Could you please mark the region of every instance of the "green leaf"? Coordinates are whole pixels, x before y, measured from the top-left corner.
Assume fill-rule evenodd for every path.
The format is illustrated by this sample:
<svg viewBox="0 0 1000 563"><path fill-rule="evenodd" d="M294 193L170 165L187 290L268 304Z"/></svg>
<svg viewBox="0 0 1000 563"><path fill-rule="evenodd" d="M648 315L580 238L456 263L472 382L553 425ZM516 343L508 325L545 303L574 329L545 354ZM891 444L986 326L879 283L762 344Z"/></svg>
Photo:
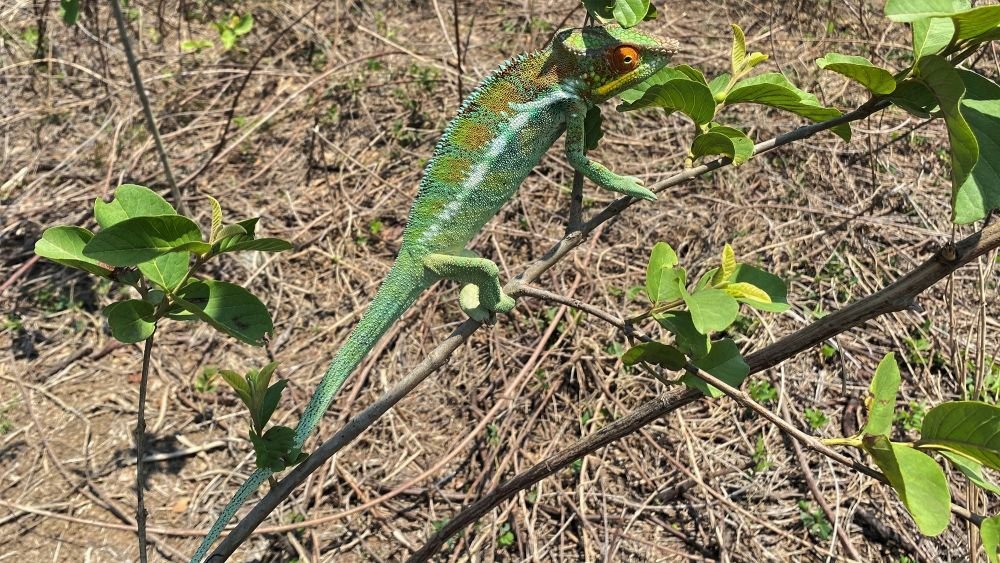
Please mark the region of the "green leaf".
<svg viewBox="0 0 1000 563"><path fill-rule="evenodd" d="M770 298L770 303L757 300L750 297L737 298L738 301L746 304L756 309L771 312L782 312L790 308L787 299L787 288L783 280L775 275L755 267L745 264L740 264L732 279L732 283L747 283L763 290Z"/></svg>
<svg viewBox="0 0 1000 563"><path fill-rule="evenodd" d="M251 13L248 13L241 17L237 25L233 28L233 32L238 36L244 35L250 32L252 28L253 24L253 17Z"/></svg>
<svg viewBox="0 0 1000 563"><path fill-rule="evenodd" d="M182 52L189 52L200 51L204 49L210 48L214 45L212 41L208 40L183 40L180 45Z"/></svg>
<svg viewBox="0 0 1000 563"><path fill-rule="evenodd" d="M960 11L969 9L970 5L968 0L887 0L884 10L886 17L893 21L900 22L910 22L921 18L947 16Z"/></svg>
<svg viewBox="0 0 1000 563"><path fill-rule="evenodd" d="M845 55L837 53L828 53L823 57L816 60L816 64L821 68L833 71L843 75L859 83L875 94L889 94L896 88L895 80L888 70L874 65L868 60L862 57Z"/></svg>
<svg viewBox="0 0 1000 563"><path fill-rule="evenodd" d="M606 20L612 19L614 15L613 11L615 6L615 0L583 0L583 3L587 11L591 13L596 18Z"/></svg>
<svg viewBox="0 0 1000 563"><path fill-rule="evenodd" d="M1000 5L988 5L974 8L968 11L956 14L951 18L955 27L954 41L975 40L994 31L1000 23Z"/></svg>
<svg viewBox="0 0 1000 563"><path fill-rule="evenodd" d="M627 366L632 366L638 363L643 362L654 364L669 370L678 370L683 369L686 363L687 359L683 353L673 346L665 345L655 341L641 343L627 350L622 356L623 363Z"/></svg>
<svg viewBox="0 0 1000 563"><path fill-rule="evenodd" d="M701 333L695 328L689 311L679 311L654 315L655 320L665 329L672 333L675 337L674 345L687 355L693 359L702 358L709 354L711 349L711 342L709 336Z"/></svg>
<svg viewBox="0 0 1000 563"><path fill-rule="evenodd" d="M269 468L275 471L280 471L286 468L288 464L286 458L294 447L294 435L295 431L291 428L282 426L275 426L266 431L262 436L257 436L254 432L250 432L250 438L256 454L256 465L260 468Z"/></svg>
<svg viewBox="0 0 1000 563"><path fill-rule="evenodd" d="M670 245L664 242L658 242L652 249L646 272L646 289L649 299L654 303L658 302L660 291L659 291L661 279L663 275L662 270L673 268L678 262L677 255Z"/></svg>
<svg viewBox="0 0 1000 563"><path fill-rule="evenodd" d="M65 25L72 26L76 24L78 18L80 5L80 0L60 0L60 11L62 19Z"/></svg>
<svg viewBox="0 0 1000 563"><path fill-rule="evenodd" d="M916 65L920 79L934 95L941 107L949 134L952 174L953 201L968 178L979 157L979 148L975 137L959 106L966 89L961 76L947 60L938 55L928 55L920 59ZM953 221L955 215L953 206Z"/></svg>
<svg viewBox="0 0 1000 563"><path fill-rule="evenodd" d="M929 118L933 112L937 111L938 105L933 93L923 84L913 79L909 79L902 82L898 83L896 88L889 98L892 103L911 114L921 118Z"/></svg>
<svg viewBox="0 0 1000 563"><path fill-rule="evenodd" d="M201 256L205 256L212 252L213 248L213 245L199 240L181 244L172 248L169 252L190 252Z"/></svg>
<svg viewBox="0 0 1000 563"><path fill-rule="evenodd" d="M738 300L745 299L766 303L770 303L770 296L763 290L751 284L743 282L727 283L721 289Z"/></svg>
<svg viewBox="0 0 1000 563"><path fill-rule="evenodd" d="M679 66L664 67L648 78L636 86L621 93L618 96L623 102L630 103L634 102L642 98L646 91L652 86L663 84L672 80L683 79L699 81L690 74L681 69L684 65L677 65Z"/></svg>
<svg viewBox="0 0 1000 563"><path fill-rule="evenodd" d="M258 419L261 426L267 424L276 408L282 393L288 382L286 379L281 379L267 389L262 400Z"/></svg>
<svg viewBox="0 0 1000 563"><path fill-rule="evenodd" d="M984 77L968 70L960 69L958 71L966 88L961 104L961 113L970 127L979 145L978 159L969 176L955 192L953 199L953 221L958 224L967 224L985 218L991 210L1000 208L1000 86Z"/></svg>
<svg viewBox="0 0 1000 563"><path fill-rule="evenodd" d="M888 353L879 363L869 388L869 395L866 401L868 412L868 420L864 430L864 434L878 436L887 436L891 433L894 417L896 398L901 381L898 366L893 353Z"/></svg>
<svg viewBox="0 0 1000 563"><path fill-rule="evenodd" d="M603 135L601 109L597 106L592 106L586 113L584 121L584 138L585 150L589 151L595 149Z"/></svg>
<svg viewBox="0 0 1000 563"><path fill-rule="evenodd" d="M173 252L159 256L149 261L138 264L139 271L155 284L166 291L172 291L176 285L182 281L188 270L190 254L186 252Z"/></svg>
<svg viewBox="0 0 1000 563"><path fill-rule="evenodd" d="M1000 470L1000 408L985 403L972 401L953 401L940 404L931 409L925 416L921 428L921 437L918 443L919 447L952 451L966 456L994 470Z"/></svg>
<svg viewBox="0 0 1000 563"><path fill-rule="evenodd" d="M996 516L984 519L980 525L980 533L984 549L990 563L998 563L998 545L1000 545L1000 516Z"/></svg>
<svg viewBox="0 0 1000 563"><path fill-rule="evenodd" d="M731 75L727 73L723 73L711 80L708 84L709 88L713 95L713 99L717 102L724 101L726 92L725 89L731 79Z"/></svg>
<svg viewBox="0 0 1000 563"><path fill-rule="evenodd" d="M246 377L231 370L220 370L219 373L223 378L234 390L238 395L243 403L250 408L253 401L249 382L247 381Z"/></svg>
<svg viewBox="0 0 1000 563"><path fill-rule="evenodd" d="M646 14L643 19L643 21L648 21L657 19L658 13L656 6L650 2L649 8Z"/></svg>
<svg viewBox="0 0 1000 563"><path fill-rule="evenodd" d="M725 104L746 103L755 103L769 106L796 114L815 122L821 122L842 116L839 110L821 105L815 96L796 87L781 73L765 73L744 79L736 83L725 98ZM850 141L851 133L849 124L841 124L830 130L846 141Z"/></svg>
<svg viewBox="0 0 1000 563"><path fill-rule="evenodd" d="M614 19L624 28L630 28L643 21L649 9L649 0L616 0L614 5L613 12Z"/></svg>
<svg viewBox="0 0 1000 563"><path fill-rule="evenodd" d="M744 132L734 128L718 126L712 128L707 132L697 136L694 140L691 147L691 154L694 159L710 155L724 155L730 158L734 166L739 166L752 156L754 149L754 144Z"/></svg>
<svg viewBox="0 0 1000 563"><path fill-rule="evenodd" d="M650 86L637 101L624 103L618 106L618 111L629 111L649 107L658 107L663 109L669 114L675 111L680 111L690 117L696 124L703 125L708 123L715 117L716 103L711 91L705 84L691 80L685 76Z"/></svg>
<svg viewBox="0 0 1000 563"><path fill-rule="evenodd" d="M116 266L132 266L150 260L168 252L185 243L200 240L201 235L197 225L187 217L176 215L160 215L135 217L118 222L96 234L86 245L83 250L85 256Z"/></svg>
<svg viewBox="0 0 1000 563"><path fill-rule="evenodd" d="M133 343L143 341L155 332L155 306L145 301L132 299L113 303L104 308L102 312L107 317L109 326L114 338L124 343Z"/></svg>
<svg viewBox="0 0 1000 563"><path fill-rule="evenodd" d="M730 244L726 243L721 254L720 267L715 277L718 284L729 280L736 272L738 265L736 260L734 251Z"/></svg>
<svg viewBox="0 0 1000 563"><path fill-rule="evenodd" d="M725 330L735 321L739 311L739 305L735 298L723 291L717 289L707 288L692 294L682 296L691 314L692 320L697 330L706 335L713 332Z"/></svg>
<svg viewBox="0 0 1000 563"><path fill-rule="evenodd" d="M57 226L46 229L39 240L35 242L34 251L37 255L66 266L83 270L102 277L111 277L112 270L98 263L98 261L83 254L84 246L95 236L90 231L82 227L70 226Z"/></svg>
<svg viewBox="0 0 1000 563"><path fill-rule="evenodd" d="M995 493L1000 495L1000 487L988 479L984 474L982 464L963 455L947 450L943 450L939 452L950 461L954 467L962 473L973 483L981 489Z"/></svg>
<svg viewBox="0 0 1000 563"><path fill-rule="evenodd" d="M938 54L949 45L955 32L955 26L951 18L922 18L913 21L911 25L914 57L918 59L926 55Z"/></svg>
<svg viewBox="0 0 1000 563"><path fill-rule="evenodd" d="M738 24L733 23L731 26L733 34L733 41L731 49L731 67L734 75L740 75L745 69L747 53L744 33Z"/></svg>
<svg viewBox="0 0 1000 563"><path fill-rule="evenodd" d="M696 82L698 82L707 86L708 84L704 75L701 70L695 68L688 65L681 64L672 67L672 69L680 73L685 77Z"/></svg>
<svg viewBox="0 0 1000 563"><path fill-rule="evenodd" d="M194 281L180 290L176 300L182 307L218 329L246 343L258 346L263 345L265 335L273 331L272 321L266 308L256 297L240 286L230 283L212 280Z"/></svg>
<svg viewBox="0 0 1000 563"><path fill-rule="evenodd" d="M943 470L930 456L909 446L893 443L883 436L869 436L864 439L864 447L889 480L890 484L897 493L922 534L928 536L937 536L946 529L950 518L950 494Z"/></svg>
<svg viewBox="0 0 1000 563"><path fill-rule="evenodd" d="M737 346L732 340L727 338L712 343L710 352L703 358L692 361L693 365L709 373L734 387L739 388L749 373L749 367L742 357ZM699 390L707 396L715 398L721 396L722 392L696 376L689 373L683 376L681 380L687 386Z"/></svg>
<svg viewBox="0 0 1000 563"><path fill-rule="evenodd" d="M235 46L236 40L236 35L232 30L228 28L223 28L219 33L221 42L225 50L231 50Z"/></svg>
<svg viewBox="0 0 1000 563"><path fill-rule="evenodd" d="M132 184L124 184L117 187L113 200L107 203L100 199L95 200L94 211L96 220L102 229L106 229L120 222L130 218L146 216L167 215L176 215L174 208L159 195L146 187Z"/></svg>
<svg viewBox="0 0 1000 563"><path fill-rule="evenodd" d="M217 241L220 232L222 228L223 214L220 203L216 199L211 196L205 196L210 200L211 214L211 224L209 241L213 243Z"/></svg>

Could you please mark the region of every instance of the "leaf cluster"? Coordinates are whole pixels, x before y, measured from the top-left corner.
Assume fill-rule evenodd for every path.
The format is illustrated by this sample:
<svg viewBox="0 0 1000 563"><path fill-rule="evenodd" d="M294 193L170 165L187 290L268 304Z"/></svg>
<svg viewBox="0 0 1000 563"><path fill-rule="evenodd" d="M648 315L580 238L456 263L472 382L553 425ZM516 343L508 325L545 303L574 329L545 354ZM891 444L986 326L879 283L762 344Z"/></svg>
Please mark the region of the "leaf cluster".
<svg viewBox="0 0 1000 563"><path fill-rule="evenodd" d="M727 330L737 321L741 305L768 312L781 312L788 309L786 285L780 278L758 268L738 262L731 246L726 243L721 254L719 266L704 272L693 285L689 283L686 269L681 266L676 252L665 242L654 245L647 267L645 290L651 307L632 321L651 317L674 337L670 345L654 341L637 344L624 353L623 362L627 365L647 364L674 371L684 370L688 362L735 386L739 386L750 371L731 338L712 339L712 334ZM720 392L692 374L685 374L680 381L713 397L720 396Z"/></svg>
<svg viewBox="0 0 1000 563"><path fill-rule="evenodd" d="M272 385L271 380L278 363L271 362L259 370L250 370L243 376L231 370L220 370L219 374L233 389L250 412L251 424L249 438L253 445L256 455L256 466L279 471L299 463L308 456L294 447L294 429L278 425L265 430L275 410L287 383L286 379L280 379Z"/></svg>
<svg viewBox="0 0 1000 563"><path fill-rule="evenodd" d="M643 21L655 19L659 16L656 7L648 0L583 0L584 6L590 16L601 22L616 22L624 28L632 27Z"/></svg>
<svg viewBox="0 0 1000 563"><path fill-rule="evenodd" d="M63 225L46 229L35 245L35 253L52 261L130 286L140 297L114 302L103 309L114 338L126 343L138 342L151 336L160 320L166 318L182 321L202 320L224 333L252 345L262 345L273 327L269 312L259 299L239 285L194 275L211 259L225 253L253 250L274 252L290 249L291 243L277 238L257 238L254 233L258 217L224 225L221 206L210 196L212 224L207 240L193 219L177 214L173 207L156 193L143 186L124 184L117 189L111 202L95 200L94 217L101 228L96 234L83 227Z"/></svg>
<svg viewBox="0 0 1000 563"><path fill-rule="evenodd" d="M864 449L883 472L923 535L936 536L945 530L949 524L951 497L944 470L930 454L939 454L978 488L1000 494L1000 487L988 478L983 469L1000 470L1000 407L978 401L952 401L939 404L927 411L919 427L920 438L914 442L892 441L893 422L898 417L896 401L901 379L895 356L891 353L881 359L871 383L866 401L867 421L861 432L854 437L826 440L831 444L847 445ZM997 562L997 540L1000 536L1000 515L984 521L981 529L984 546L991 561Z"/></svg>

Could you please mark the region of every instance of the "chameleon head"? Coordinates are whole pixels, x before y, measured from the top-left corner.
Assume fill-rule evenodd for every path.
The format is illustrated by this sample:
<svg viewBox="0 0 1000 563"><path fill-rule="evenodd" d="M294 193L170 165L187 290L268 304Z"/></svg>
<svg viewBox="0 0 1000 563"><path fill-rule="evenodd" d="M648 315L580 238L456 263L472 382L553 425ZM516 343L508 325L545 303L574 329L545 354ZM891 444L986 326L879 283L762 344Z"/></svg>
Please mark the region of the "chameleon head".
<svg viewBox="0 0 1000 563"><path fill-rule="evenodd" d="M679 46L676 40L658 38L631 28L625 29L613 24L603 27L591 27L561 30L555 37L553 43L555 52L572 68L572 75L578 78L580 93L593 103L600 103L640 83L667 65Z"/></svg>

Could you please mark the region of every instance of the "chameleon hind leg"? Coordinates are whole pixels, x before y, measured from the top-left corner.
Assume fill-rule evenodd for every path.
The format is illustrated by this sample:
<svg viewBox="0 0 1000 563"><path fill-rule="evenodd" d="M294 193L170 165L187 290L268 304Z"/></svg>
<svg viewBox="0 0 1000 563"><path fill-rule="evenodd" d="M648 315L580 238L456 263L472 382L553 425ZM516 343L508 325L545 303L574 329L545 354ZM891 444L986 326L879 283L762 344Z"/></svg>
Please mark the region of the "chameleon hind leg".
<svg viewBox="0 0 1000 563"><path fill-rule="evenodd" d="M477 321L487 322L497 313L506 313L513 309L515 300L503 292L498 279L499 269L494 262L480 257L465 255L430 254L423 258L424 267L440 279L450 279L465 284L460 292L459 303L464 312Z"/></svg>
<svg viewBox="0 0 1000 563"><path fill-rule="evenodd" d="M600 186L611 191L624 194L635 198L653 201L657 199L655 194L648 189L642 186L638 178L616 174L603 165L588 158L585 153L585 117L588 108L584 102L572 103L567 111L566 148L567 159L573 168Z"/></svg>

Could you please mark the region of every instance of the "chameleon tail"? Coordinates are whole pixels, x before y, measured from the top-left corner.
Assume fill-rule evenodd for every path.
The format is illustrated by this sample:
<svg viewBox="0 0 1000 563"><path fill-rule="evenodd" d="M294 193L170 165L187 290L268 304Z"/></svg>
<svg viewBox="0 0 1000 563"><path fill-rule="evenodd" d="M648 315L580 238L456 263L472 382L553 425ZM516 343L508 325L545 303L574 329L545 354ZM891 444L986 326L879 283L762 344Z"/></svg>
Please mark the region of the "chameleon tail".
<svg viewBox="0 0 1000 563"><path fill-rule="evenodd" d="M388 274L358 323L333 359L313 396L306 407L294 434L294 447L299 450L318 424L330 403L345 381L390 327L414 302L425 287L422 265L413 266L401 256ZM251 494L271 476L272 470L259 467L238 490L231 501L227 504L192 558L192 563L200 563L224 528Z"/></svg>

